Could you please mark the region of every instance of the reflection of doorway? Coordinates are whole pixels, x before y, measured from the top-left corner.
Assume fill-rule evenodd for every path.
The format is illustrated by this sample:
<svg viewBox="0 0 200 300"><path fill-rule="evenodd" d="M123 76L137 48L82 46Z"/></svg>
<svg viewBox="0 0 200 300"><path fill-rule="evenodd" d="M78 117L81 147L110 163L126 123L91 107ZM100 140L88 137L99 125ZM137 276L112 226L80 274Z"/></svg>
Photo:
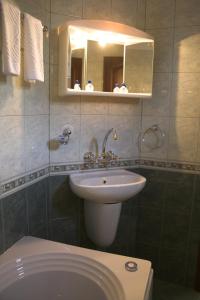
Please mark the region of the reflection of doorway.
<svg viewBox="0 0 200 300"><path fill-rule="evenodd" d="M80 88L82 84L82 58L72 57L71 64L71 87L73 90L76 79L77 80L78 80L80 84Z"/></svg>
<svg viewBox="0 0 200 300"><path fill-rule="evenodd" d="M118 83L119 84L123 82L123 57L104 57L104 68L103 87L103 91L108 92L112 92L114 87L115 83Z"/></svg>

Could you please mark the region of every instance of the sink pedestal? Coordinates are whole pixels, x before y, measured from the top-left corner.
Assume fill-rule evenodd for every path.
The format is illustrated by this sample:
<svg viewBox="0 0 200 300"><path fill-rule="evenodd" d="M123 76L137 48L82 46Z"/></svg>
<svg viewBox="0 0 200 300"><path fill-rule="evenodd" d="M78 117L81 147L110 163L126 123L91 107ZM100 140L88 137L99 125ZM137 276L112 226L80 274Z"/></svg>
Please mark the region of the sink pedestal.
<svg viewBox="0 0 200 300"><path fill-rule="evenodd" d="M114 203L110 204L91 202L93 201L84 200L85 225L88 236L95 244L101 247L106 247L110 246L113 242L115 238L118 226L121 209L121 203Z"/></svg>

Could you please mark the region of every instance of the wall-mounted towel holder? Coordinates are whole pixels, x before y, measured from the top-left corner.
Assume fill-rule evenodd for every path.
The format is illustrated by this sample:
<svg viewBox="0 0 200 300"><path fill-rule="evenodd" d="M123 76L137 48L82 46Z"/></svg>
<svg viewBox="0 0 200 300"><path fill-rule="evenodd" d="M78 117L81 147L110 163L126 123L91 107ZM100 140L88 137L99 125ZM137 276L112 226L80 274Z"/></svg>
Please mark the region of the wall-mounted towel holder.
<svg viewBox="0 0 200 300"><path fill-rule="evenodd" d="M154 124L140 133L138 138L138 142L139 150L142 152L146 152L153 151L162 147L163 147L165 140L166 135L164 131L162 130L158 124Z"/></svg>
<svg viewBox="0 0 200 300"><path fill-rule="evenodd" d="M48 26L47 25L43 25L43 32L47 34L49 30L48 31ZM24 14L25 13L21 12L21 19L22 23L24 19ZM0 14L2 11L1 4L1 0L0 3Z"/></svg>

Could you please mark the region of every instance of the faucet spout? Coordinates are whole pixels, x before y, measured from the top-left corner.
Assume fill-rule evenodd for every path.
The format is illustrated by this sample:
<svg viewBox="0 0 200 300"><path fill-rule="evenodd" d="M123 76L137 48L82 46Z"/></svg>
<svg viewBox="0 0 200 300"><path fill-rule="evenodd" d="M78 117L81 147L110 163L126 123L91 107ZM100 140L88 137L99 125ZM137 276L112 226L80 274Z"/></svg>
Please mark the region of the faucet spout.
<svg viewBox="0 0 200 300"><path fill-rule="evenodd" d="M102 154L105 158L106 154L106 146L109 135L114 131L114 128L110 128L112 129L109 129L104 138L102 148ZM116 140L117 140L118 136L117 138L116 130L113 136L113 139Z"/></svg>

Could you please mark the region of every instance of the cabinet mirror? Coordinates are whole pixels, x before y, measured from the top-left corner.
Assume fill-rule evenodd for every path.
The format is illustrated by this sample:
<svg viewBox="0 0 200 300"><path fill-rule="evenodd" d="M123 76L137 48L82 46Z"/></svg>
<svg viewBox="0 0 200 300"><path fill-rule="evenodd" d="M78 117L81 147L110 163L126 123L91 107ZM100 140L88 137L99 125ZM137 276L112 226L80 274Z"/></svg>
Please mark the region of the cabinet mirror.
<svg viewBox="0 0 200 300"><path fill-rule="evenodd" d="M60 58L59 71L60 95L73 94L103 95L134 97L150 97L152 93L153 65L154 47L154 42L152 37L145 33L134 28L121 24L105 21L97 21L82 20L78 21L72 21L71 23L61 27L59 36ZM88 81L91 81L94 89L92 92L86 89ZM125 92L120 89L122 83L125 83L127 88ZM119 86L118 93L113 92L115 86ZM80 85L77 90L77 83Z"/></svg>

